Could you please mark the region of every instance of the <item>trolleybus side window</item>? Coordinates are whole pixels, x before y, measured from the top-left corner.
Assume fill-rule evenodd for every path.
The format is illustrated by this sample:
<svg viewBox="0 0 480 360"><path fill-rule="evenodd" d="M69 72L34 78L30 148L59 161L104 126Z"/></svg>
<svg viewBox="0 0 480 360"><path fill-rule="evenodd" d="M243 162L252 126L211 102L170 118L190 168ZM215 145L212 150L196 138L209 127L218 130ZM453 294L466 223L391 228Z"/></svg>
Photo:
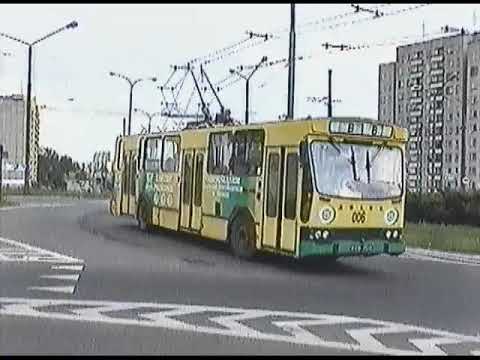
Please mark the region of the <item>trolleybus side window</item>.
<svg viewBox="0 0 480 360"><path fill-rule="evenodd" d="M230 175L232 171L233 167L232 161L233 159L233 137L231 132L224 132L220 133L212 133L210 136L210 141L208 153L208 173L218 175Z"/></svg>
<svg viewBox="0 0 480 360"><path fill-rule="evenodd" d="M264 137L264 130L242 130L235 132L235 145L233 174L237 176L256 176L261 174Z"/></svg>
<svg viewBox="0 0 480 360"><path fill-rule="evenodd" d="M161 138L147 138L145 148L146 153L144 159L145 163L144 165L146 171L157 171L160 169L161 155Z"/></svg>
<svg viewBox="0 0 480 360"><path fill-rule="evenodd" d="M168 136L164 138L163 147L162 170L165 172L178 172L179 156L179 145L180 139L175 136Z"/></svg>
<svg viewBox="0 0 480 360"><path fill-rule="evenodd" d="M277 215L278 194L279 168L279 155L276 153L270 153L268 160L268 181L267 186L268 190L267 197L267 217L276 217Z"/></svg>
<svg viewBox="0 0 480 360"><path fill-rule="evenodd" d="M291 153L287 155L286 176L286 190L285 207L284 211L286 219L295 219L296 215L297 199L297 190L298 168L298 155L295 153Z"/></svg>

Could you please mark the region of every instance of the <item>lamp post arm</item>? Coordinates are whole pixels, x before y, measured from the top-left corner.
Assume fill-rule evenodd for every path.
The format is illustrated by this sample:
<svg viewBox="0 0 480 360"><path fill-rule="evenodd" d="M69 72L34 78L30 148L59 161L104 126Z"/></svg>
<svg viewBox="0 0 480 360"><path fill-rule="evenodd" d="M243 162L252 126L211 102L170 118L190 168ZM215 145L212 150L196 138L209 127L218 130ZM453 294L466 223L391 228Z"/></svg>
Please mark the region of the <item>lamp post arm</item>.
<svg viewBox="0 0 480 360"><path fill-rule="evenodd" d="M2 32L0 32L0 36L2 36L9 39L23 44L24 45L29 46L30 44L25 41L15 37Z"/></svg>

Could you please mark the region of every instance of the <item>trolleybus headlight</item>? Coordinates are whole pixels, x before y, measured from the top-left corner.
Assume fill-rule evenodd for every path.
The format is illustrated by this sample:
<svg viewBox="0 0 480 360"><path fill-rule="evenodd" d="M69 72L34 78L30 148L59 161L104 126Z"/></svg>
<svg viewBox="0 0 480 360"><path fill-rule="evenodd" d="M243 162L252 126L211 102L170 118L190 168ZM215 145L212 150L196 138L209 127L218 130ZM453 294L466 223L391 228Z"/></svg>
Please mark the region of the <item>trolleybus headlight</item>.
<svg viewBox="0 0 480 360"><path fill-rule="evenodd" d="M389 239L390 239L390 238L392 234L393 233L389 230L387 230L385 236L386 234L386 238Z"/></svg>
<svg viewBox="0 0 480 360"><path fill-rule="evenodd" d="M398 211L395 209L389 209L385 214L384 220L387 225L391 225L395 224L398 219Z"/></svg>
<svg viewBox="0 0 480 360"><path fill-rule="evenodd" d="M322 208L319 213L320 219L320 220L323 224L327 224L331 223L334 219L335 215L335 212L333 208L329 206Z"/></svg>
<svg viewBox="0 0 480 360"><path fill-rule="evenodd" d="M393 238L397 239L395 238L397 238L399 234L398 230L394 230L393 233Z"/></svg>
<svg viewBox="0 0 480 360"><path fill-rule="evenodd" d="M322 232L321 230L317 230L315 233L315 238L318 240L320 240L322 236Z"/></svg>
<svg viewBox="0 0 480 360"><path fill-rule="evenodd" d="M327 239L329 235L329 231L328 230L324 230L322 234L323 239L325 240Z"/></svg>

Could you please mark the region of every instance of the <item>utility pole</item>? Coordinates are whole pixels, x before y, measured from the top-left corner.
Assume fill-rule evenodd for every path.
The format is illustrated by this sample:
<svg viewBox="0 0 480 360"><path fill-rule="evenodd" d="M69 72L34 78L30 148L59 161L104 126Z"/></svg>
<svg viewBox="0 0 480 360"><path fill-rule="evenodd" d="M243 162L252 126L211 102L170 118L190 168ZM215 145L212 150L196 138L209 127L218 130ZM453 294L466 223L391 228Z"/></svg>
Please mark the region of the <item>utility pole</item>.
<svg viewBox="0 0 480 360"><path fill-rule="evenodd" d="M331 118L332 116L332 85L331 83L332 71L330 68L328 71L328 117Z"/></svg>
<svg viewBox="0 0 480 360"><path fill-rule="evenodd" d="M288 100L287 117L293 119L294 115L294 94L295 72L295 4L291 2L290 6L291 10L290 29L289 54L289 62L288 85Z"/></svg>
<svg viewBox="0 0 480 360"><path fill-rule="evenodd" d="M25 180L24 189L24 195L28 194L29 190L30 156L30 138L31 106L31 79L32 57L32 46L33 45L29 44L28 49L28 79L27 88L26 111L26 158L25 170L24 176Z"/></svg>
<svg viewBox="0 0 480 360"><path fill-rule="evenodd" d="M1 203L3 199L2 198L2 190L3 170L2 166L3 160L3 145L0 145L0 203Z"/></svg>

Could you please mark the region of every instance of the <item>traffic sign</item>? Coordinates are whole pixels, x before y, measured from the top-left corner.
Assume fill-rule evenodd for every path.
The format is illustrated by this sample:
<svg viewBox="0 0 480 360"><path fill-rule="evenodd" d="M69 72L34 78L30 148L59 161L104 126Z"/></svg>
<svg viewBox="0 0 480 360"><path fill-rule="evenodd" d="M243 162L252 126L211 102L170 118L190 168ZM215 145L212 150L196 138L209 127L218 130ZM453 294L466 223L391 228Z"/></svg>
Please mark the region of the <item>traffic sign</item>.
<svg viewBox="0 0 480 360"><path fill-rule="evenodd" d="M462 182L464 185L468 185L470 180L469 179L468 177L464 177L462 178Z"/></svg>

